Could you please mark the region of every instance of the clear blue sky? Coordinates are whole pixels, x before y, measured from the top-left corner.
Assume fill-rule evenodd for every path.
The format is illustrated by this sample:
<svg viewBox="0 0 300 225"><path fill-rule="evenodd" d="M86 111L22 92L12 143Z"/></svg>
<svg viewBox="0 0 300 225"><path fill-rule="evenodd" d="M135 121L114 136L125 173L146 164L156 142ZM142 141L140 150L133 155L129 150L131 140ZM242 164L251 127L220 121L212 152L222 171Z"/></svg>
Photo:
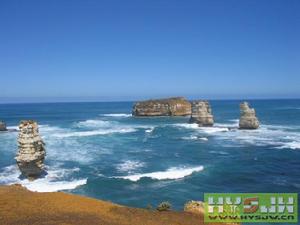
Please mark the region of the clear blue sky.
<svg viewBox="0 0 300 225"><path fill-rule="evenodd" d="M32 1L0 0L0 101L55 101L63 99L72 100L133 100L151 97L184 96L191 98L300 98L300 1L296 0L152 0L106 0L40 0Z"/></svg>

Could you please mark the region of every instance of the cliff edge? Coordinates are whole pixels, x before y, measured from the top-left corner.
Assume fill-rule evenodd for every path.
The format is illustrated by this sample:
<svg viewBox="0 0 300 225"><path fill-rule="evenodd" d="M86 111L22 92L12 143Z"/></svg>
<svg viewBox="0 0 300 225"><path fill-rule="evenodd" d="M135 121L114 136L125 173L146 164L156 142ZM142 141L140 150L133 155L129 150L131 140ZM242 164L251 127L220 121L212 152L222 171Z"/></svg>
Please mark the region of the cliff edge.
<svg viewBox="0 0 300 225"><path fill-rule="evenodd" d="M201 214L186 212L179 212L171 211L161 212L150 210L127 207L95 199L59 192L45 193L31 192L24 188L18 185L0 186L0 220L2 225L15 225L19 224L26 225L44 225L69 224L80 225L84 224L95 225L144 225L203 225L203 215ZM214 223L209 224L213 225Z"/></svg>

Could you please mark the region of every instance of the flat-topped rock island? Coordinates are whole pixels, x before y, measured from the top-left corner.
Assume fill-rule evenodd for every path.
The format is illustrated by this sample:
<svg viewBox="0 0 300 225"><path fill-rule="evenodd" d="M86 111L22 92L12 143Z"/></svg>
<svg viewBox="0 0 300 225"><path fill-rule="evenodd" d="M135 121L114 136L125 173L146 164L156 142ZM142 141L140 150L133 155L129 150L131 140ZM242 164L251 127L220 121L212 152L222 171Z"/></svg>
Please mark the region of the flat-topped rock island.
<svg viewBox="0 0 300 225"><path fill-rule="evenodd" d="M139 117L148 116L187 116L191 115L191 103L183 97L173 97L175 98L158 99L154 99L143 101L137 102L133 107L132 115L135 116Z"/></svg>

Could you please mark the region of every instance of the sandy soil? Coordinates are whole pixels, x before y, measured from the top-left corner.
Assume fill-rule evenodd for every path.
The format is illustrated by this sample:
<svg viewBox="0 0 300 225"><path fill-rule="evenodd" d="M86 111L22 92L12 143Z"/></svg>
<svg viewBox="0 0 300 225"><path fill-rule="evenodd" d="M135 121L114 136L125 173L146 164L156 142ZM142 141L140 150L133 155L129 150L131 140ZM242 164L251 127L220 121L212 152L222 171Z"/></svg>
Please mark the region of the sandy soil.
<svg viewBox="0 0 300 225"><path fill-rule="evenodd" d="M18 185L0 186L0 225L48 225L52 224L67 225L71 224L86 225L91 225L95 224L100 225L199 225L204 224L202 215L185 212L176 212L172 211L166 212L160 212L143 209L133 208L123 206L103 201L85 197L61 192L49 193L43 193L31 192L24 188Z"/></svg>

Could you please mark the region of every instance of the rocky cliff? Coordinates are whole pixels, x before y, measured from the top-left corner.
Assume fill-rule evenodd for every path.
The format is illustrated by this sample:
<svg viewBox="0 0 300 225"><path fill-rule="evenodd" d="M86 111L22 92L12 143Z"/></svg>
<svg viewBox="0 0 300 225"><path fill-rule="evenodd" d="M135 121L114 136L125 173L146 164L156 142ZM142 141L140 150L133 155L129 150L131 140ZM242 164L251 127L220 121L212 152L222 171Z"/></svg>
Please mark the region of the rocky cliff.
<svg viewBox="0 0 300 225"><path fill-rule="evenodd" d="M0 131L7 131L7 129L6 125L4 121L0 121Z"/></svg>
<svg viewBox="0 0 300 225"><path fill-rule="evenodd" d="M196 123L200 125L198 126L212 126L214 122L214 117L213 119L212 111L210 105L208 101L194 101L193 100L191 109L192 109L190 121L190 123Z"/></svg>
<svg viewBox="0 0 300 225"><path fill-rule="evenodd" d="M43 173L44 165L44 159L46 154L44 145L45 145L42 139L39 134L38 125L35 121L21 121L19 126L18 147L18 152L16 158L17 163L20 170L23 175L30 179L35 179Z"/></svg>
<svg viewBox="0 0 300 225"><path fill-rule="evenodd" d="M244 102L240 104L240 110L241 114L239 122L239 128L242 129L257 129L259 126L259 122L256 116L255 110L252 108L250 108L248 103L246 102Z"/></svg>
<svg viewBox="0 0 300 225"><path fill-rule="evenodd" d="M134 105L133 110L132 112L133 116L183 116L190 115L191 113L191 103L184 98L182 97L175 97L177 98L158 99L154 100L150 100L138 102Z"/></svg>

